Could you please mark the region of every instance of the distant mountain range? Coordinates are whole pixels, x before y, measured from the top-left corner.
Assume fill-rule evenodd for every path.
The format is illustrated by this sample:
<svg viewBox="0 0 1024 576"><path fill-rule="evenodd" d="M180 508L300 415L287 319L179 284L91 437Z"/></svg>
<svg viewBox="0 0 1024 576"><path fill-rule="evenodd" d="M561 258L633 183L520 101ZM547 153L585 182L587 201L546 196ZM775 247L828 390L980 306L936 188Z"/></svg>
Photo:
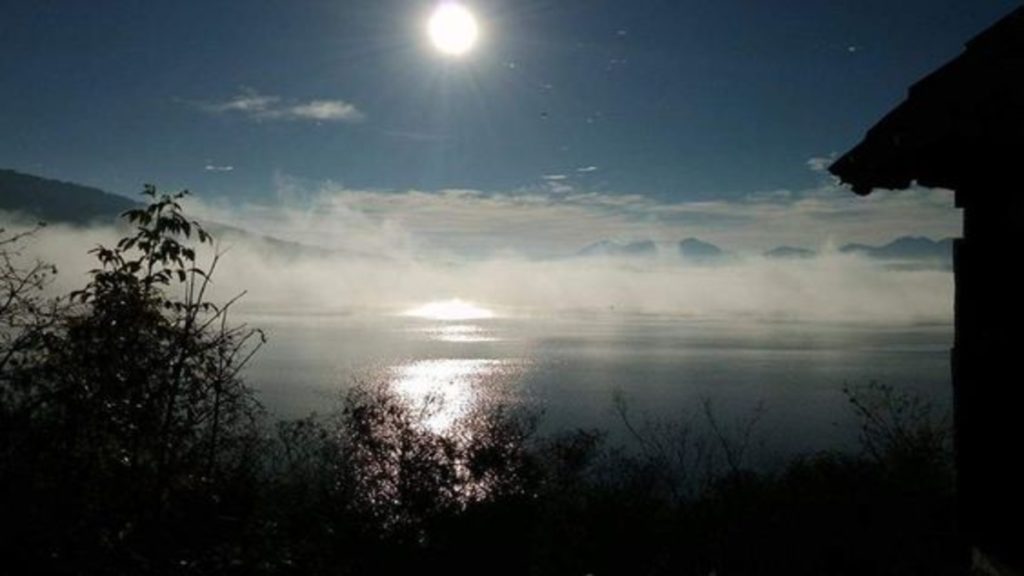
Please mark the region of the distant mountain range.
<svg viewBox="0 0 1024 576"><path fill-rule="evenodd" d="M851 243L838 248L838 253L858 255L872 259L886 261L894 268L922 268L935 267L952 268L952 239L932 240L927 237L899 237L889 243L879 246ZM654 256L660 253L667 254L672 252L672 244L658 245L649 239L625 243L604 240L588 246L578 252L577 256L583 257L604 256L613 257ZM726 263L736 258L734 254L711 243L694 238L688 238L675 244L675 250L682 259L692 263L710 265ZM780 246L762 253L763 257L772 260L797 260L817 257L819 252L805 248L789 246Z"/></svg>
<svg viewBox="0 0 1024 576"><path fill-rule="evenodd" d="M576 255L582 257L649 257L658 255L660 250L657 244L650 240L642 240L631 242L618 242L611 240L603 240L589 245L578 251ZM693 238L688 238L679 242L675 246L675 252L684 259L702 263L716 263L726 259L730 256L716 245Z"/></svg>
<svg viewBox="0 0 1024 576"><path fill-rule="evenodd" d="M849 244L840 248L841 253L854 254L859 254L873 258L885 260L936 260L946 262L952 262L953 239L948 238L937 241L924 237L901 237L885 245L876 247L860 244Z"/></svg>
<svg viewBox="0 0 1024 576"><path fill-rule="evenodd" d="M906 268L935 267L952 268L953 238L934 240L924 237L914 237L909 236L898 238L886 244L879 246L851 243L840 247L838 251L843 254L858 255L877 260L887 261L894 267ZM813 258L819 254L815 251L802 248L783 246L764 253L765 257L771 259L796 259Z"/></svg>

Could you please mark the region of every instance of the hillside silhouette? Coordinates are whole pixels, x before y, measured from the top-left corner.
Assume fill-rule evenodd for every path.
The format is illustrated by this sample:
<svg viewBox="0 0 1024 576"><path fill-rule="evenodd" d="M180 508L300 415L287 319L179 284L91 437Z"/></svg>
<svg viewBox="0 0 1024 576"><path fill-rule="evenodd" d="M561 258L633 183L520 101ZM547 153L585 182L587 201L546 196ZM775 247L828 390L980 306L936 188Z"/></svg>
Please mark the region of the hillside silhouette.
<svg viewBox="0 0 1024 576"><path fill-rule="evenodd" d="M68 223L81 225L113 222L122 212L139 207L139 203L124 197L106 192L96 188L26 174L7 169L0 169L0 210L18 213L48 222Z"/></svg>

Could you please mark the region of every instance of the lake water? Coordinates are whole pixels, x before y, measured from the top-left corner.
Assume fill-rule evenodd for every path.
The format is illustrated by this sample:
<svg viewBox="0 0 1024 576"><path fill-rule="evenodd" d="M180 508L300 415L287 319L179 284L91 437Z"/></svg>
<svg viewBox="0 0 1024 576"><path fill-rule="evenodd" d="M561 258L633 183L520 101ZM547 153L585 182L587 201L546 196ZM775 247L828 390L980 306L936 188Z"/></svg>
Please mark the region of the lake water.
<svg viewBox="0 0 1024 576"><path fill-rule="evenodd" d="M612 400L617 392L626 397L632 415L656 418L686 418L696 413L706 398L725 424L740 421L762 408L756 436L772 449L782 453L854 446L857 428L842 388L876 381L918 394L945 411L950 403L949 349L952 342L952 325L854 325L722 320L609 313L547 317L535 314L493 318L446 319L364 314L322 315L301 314L248 316L245 321L266 331L270 340L246 372L271 414L288 418L331 410L343 392L357 382L389 382L408 399L440 398L444 406L425 424L441 430L482 398L530 406L543 411L542 427L547 431L581 426L603 428L613 436L624 434Z"/></svg>

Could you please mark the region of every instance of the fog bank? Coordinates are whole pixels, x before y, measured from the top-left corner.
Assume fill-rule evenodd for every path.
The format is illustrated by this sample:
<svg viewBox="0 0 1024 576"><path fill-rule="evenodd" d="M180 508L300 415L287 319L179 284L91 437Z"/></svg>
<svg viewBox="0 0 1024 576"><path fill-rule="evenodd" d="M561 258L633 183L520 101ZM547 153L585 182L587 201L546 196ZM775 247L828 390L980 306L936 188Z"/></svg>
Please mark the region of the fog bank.
<svg viewBox="0 0 1024 576"><path fill-rule="evenodd" d="M904 323L952 321L953 274L939 269L898 270L859 256L842 254L826 249L816 258L789 261L744 256L718 266L698 266L678 258L634 259L597 258L533 259L516 256L496 256L483 259L401 256L377 257L284 247L252 237L235 236L221 240L216 249L222 254L214 278L212 299L222 301L246 290L237 310L262 313L396 313L435 300L456 298L473 301L507 315L541 315L572 312L609 311L716 318L738 317L771 320ZM56 264L60 272L52 289L59 294L81 287L97 262L86 252L101 243L112 247L123 233L111 227L49 226L37 232L25 245L24 255ZM201 262L210 263L215 249L200 251Z"/></svg>

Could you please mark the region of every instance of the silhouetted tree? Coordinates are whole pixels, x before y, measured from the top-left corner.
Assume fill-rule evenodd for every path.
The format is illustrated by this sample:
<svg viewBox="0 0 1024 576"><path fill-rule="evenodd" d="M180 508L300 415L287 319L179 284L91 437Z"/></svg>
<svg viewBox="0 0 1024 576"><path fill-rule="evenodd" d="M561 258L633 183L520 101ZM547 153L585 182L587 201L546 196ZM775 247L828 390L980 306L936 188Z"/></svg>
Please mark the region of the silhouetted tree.
<svg viewBox="0 0 1024 576"><path fill-rule="evenodd" d="M44 336L60 318L60 302L46 297L43 293L57 270L51 265L25 258L23 252L25 243L38 228L29 231L7 234L0 228L0 489L25 482L18 477L27 469L19 460L25 451L26 433L29 429L27 416L34 401L34 392L22 376L28 368L38 362Z"/></svg>
<svg viewBox="0 0 1024 576"><path fill-rule="evenodd" d="M44 289L49 285L56 270L55 266L35 260L24 261L22 251L23 243L43 226L39 225L34 229L24 232L8 234L0 227L0 394L16 394L10 384L11 371L28 361L28 356L38 347L40 336L58 317L58 301L44 296ZM0 395L0 406L8 407L16 403L16 398Z"/></svg>
<svg viewBox="0 0 1024 576"><path fill-rule="evenodd" d="M215 517L228 495L226 478L252 463L251 456L259 407L238 373L263 341L261 331L227 324L230 302L217 306L206 299L218 256L205 268L198 265L193 235L201 245L211 239L199 224L184 217L179 202L184 193L166 195L147 185L149 205L122 215L134 229L113 247L100 246L91 251L100 263L84 288L71 294L72 306L54 323L34 336L35 360L18 367L4 384L5 396L17 395L9 410L16 415L23 442L17 456L22 468L30 467L28 493L36 492L27 509L43 555L59 562L130 562L130 549L152 560L167 552L174 555L202 535L195 517L179 523L186 516L197 512ZM166 559L188 563L186 557Z"/></svg>

